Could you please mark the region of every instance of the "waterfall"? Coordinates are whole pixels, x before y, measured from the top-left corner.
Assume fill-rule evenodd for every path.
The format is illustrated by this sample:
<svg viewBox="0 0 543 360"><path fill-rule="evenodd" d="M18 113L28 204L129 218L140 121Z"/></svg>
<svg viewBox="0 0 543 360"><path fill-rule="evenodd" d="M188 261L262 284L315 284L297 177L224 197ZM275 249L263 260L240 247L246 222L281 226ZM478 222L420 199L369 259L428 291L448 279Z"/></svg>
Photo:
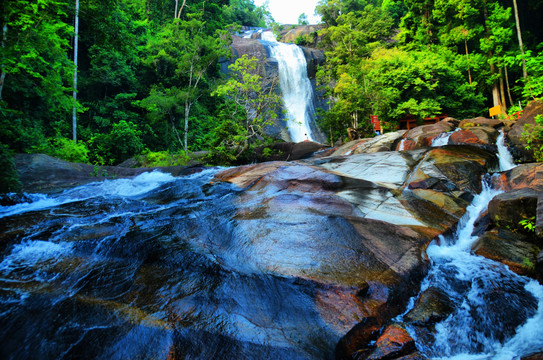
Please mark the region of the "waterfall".
<svg viewBox="0 0 543 360"><path fill-rule="evenodd" d="M478 237L473 234L476 220L486 210L491 199L502 191L490 188L484 181L482 192L476 196L452 235L447 237L440 236L440 244L433 243L427 248L427 253L431 260L432 266L421 287L421 293L430 288L438 288L454 302L454 309L448 317L435 325L435 339L429 344L420 338L420 350L431 358L448 359L495 359L512 360L543 349L543 338L539 337L543 330L543 287L536 281L513 273L507 266L471 253L472 246ZM414 338L417 338L417 329L413 325L410 329Z"/></svg>
<svg viewBox="0 0 543 360"><path fill-rule="evenodd" d="M272 32L268 31L262 33L262 38L269 47L271 56L277 60L278 64L280 87L287 112L287 125L292 141L297 142L308 140L315 141L310 126L310 122L314 115L315 111L313 104L313 91L312 86L307 74L307 61L301 48L294 44L286 44L277 42Z"/></svg>
<svg viewBox="0 0 543 360"><path fill-rule="evenodd" d="M449 132L442 133L432 140L431 146L434 147L444 146L447 145L450 137L455 131L459 131L461 129L456 129L456 130Z"/></svg>
<svg viewBox="0 0 543 360"><path fill-rule="evenodd" d="M500 134L497 139L496 143L498 151L498 157L499 161L500 171L506 171L516 167L514 160L505 143L505 134L503 130L500 130Z"/></svg>

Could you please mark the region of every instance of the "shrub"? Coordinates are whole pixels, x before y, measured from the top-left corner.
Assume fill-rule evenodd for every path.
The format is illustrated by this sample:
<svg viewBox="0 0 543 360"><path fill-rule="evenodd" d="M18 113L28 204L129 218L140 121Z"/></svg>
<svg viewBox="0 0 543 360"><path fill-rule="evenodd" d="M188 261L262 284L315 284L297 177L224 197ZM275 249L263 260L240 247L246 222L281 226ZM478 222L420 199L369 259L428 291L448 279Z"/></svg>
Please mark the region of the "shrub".
<svg viewBox="0 0 543 360"><path fill-rule="evenodd" d="M89 163L88 153L88 149L85 143L81 142L76 143L72 140L66 138L58 137L56 138L48 138L45 144L33 148L33 152L38 153L42 153L62 159L67 161L79 163Z"/></svg>
<svg viewBox="0 0 543 360"><path fill-rule="evenodd" d="M113 125L111 132L108 134L99 134L92 137L89 141L89 148L91 151L91 160L95 163L102 165L116 165L143 151L143 143L141 139L141 133L135 124L122 120L118 123Z"/></svg>

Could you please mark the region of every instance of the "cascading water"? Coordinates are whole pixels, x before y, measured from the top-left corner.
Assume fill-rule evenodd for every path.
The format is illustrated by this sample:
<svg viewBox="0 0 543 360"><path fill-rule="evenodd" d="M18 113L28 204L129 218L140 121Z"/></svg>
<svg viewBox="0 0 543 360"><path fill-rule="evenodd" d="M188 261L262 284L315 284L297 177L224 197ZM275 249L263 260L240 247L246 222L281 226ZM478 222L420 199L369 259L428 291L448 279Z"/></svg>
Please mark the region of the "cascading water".
<svg viewBox="0 0 543 360"><path fill-rule="evenodd" d="M453 302L453 310L445 319L435 325L435 333L432 339L424 338L419 339L418 345L421 352L433 359L481 359L512 360L543 350L543 287L536 281L513 273L507 266L471 253L474 244L478 238L474 233L476 221L487 208L490 200L503 191L494 189L483 180L483 190L476 196L459 223L455 232L449 236L440 236L439 244L433 243L426 249L432 266L421 287L421 294L429 289L437 289ZM500 161L501 171L511 169L512 159L506 148L501 148L500 159L510 159L509 163ZM411 324L409 328L414 338L421 336L421 329ZM415 303L413 298L406 314ZM397 320L403 320L404 314Z"/></svg>
<svg viewBox="0 0 543 360"><path fill-rule="evenodd" d="M450 137L454 132L454 131L450 131L452 132L447 132L443 133L432 140L431 146L434 147L444 146L447 145ZM456 129L458 130L454 130L457 131L460 129Z"/></svg>
<svg viewBox="0 0 543 360"><path fill-rule="evenodd" d="M500 134L497 139L496 143L498 151L498 158L501 171L506 171L511 169L516 166L514 160L505 143L505 134L503 130L500 130Z"/></svg>
<svg viewBox="0 0 543 360"><path fill-rule="evenodd" d="M310 122L314 115L315 111L313 103L314 96L312 86L307 74L307 61L301 48L294 44L286 44L277 42L275 37L271 31L262 32L262 39L269 47L271 56L277 60L278 66L280 86L284 102L287 112L287 124L290 135L292 141L297 142L308 140L314 141L315 140L310 127Z"/></svg>

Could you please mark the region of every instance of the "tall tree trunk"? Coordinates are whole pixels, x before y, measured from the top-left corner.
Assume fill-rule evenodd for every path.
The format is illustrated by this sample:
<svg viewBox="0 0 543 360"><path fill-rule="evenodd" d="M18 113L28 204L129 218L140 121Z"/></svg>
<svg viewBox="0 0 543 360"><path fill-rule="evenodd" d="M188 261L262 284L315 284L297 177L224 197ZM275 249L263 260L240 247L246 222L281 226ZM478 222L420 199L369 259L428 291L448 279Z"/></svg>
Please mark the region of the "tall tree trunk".
<svg viewBox="0 0 543 360"><path fill-rule="evenodd" d="M468 69L469 84L472 85L472 79L470 67L470 62L468 48L467 42L467 38L465 38L465 49L467 61Z"/></svg>
<svg viewBox="0 0 543 360"><path fill-rule="evenodd" d="M78 44L79 22L79 0L76 0L75 17L75 23L74 30L75 28L74 43L74 63L73 94L73 110L72 117L73 137L73 141L77 143L77 83L78 61Z"/></svg>
<svg viewBox="0 0 543 360"><path fill-rule="evenodd" d="M527 73L525 55L523 44L521 31L519 17L518 11L517 2L516 0L513 0L514 10L515 14L515 18L517 31L519 46L522 56L522 62L523 78L527 80Z"/></svg>
<svg viewBox="0 0 543 360"><path fill-rule="evenodd" d="M495 81L492 88L493 107L501 105L500 102L500 96L499 83ZM487 39L490 35L490 31L487 26L488 18L488 14L487 1L483 0L483 4L484 26ZM494 64L490 61L493 57L492 51L488 51L487 55L488 57L491 75L496 74L496 69Z"/></svg>
<svg viewBox="0 0 543 360"><path fill-rule="evenodd" d="M188 125L190 110L192 104L191 103L189 97L190 91L187 95L185 102L185 109L184 134L184 150L187 155L188 152Z"/></svg>
<svg viewBox="0 0 543 360"><path fill-rule="evenodd" d="M508 66L504 65L505 78L506 82L507 92L510 104L511 104L511 106L515 105L513 101L510 89L510 87L508 75L507 67Z"/></svg>
<svg viewBox="0 0 543 360"><path fill-rule="evenodd" d="M186 2L186 0L183 0L183 2L177 14L176 18L178 18L179 19L181 15L181 14ZM177 9L177 0L176 2L176 11Z"/></svg>
<svg viewBox="0 0 543 360"><path fill-rule="evenodd" d="M2 63L0 71L0 101L2 98L2 94L6 75L4 66ZM5 47L5 43L7 40L7 33L8 29L7 22L7 18L4 19L4 24L2 30L2 36L1 47L3 48Z"/></svg>
<svg viewBox="0 0 543 360"><path fill-rule="evenodd" d="M503 73L501 67L499 70L500 79L499 77L500 92L501 112L503 116L507 116L507 109L505 97L505 92L503 76L502 77Z"/></svg>

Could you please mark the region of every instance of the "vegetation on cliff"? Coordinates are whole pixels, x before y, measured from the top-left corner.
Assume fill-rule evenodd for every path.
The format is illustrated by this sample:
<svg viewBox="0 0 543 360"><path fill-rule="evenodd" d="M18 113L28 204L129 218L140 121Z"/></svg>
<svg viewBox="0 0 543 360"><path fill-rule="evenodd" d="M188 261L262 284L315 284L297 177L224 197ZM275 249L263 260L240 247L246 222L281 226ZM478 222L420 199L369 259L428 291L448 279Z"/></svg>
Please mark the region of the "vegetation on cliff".
<svg viewBox="0 0 543 360"><path fill-rule="evenodd" d="M79 49L77 101L73 100L75 0L18 0L0 3L0 143L11 152L43 152L66 159L103 165L117 164L135 155L165 152L178 154L211 149L215 155L208 161L231 162L241 149L249 150L262 140L262 134L255 135L253 124L247 125L248 111L234 102L238 95L252 101L263 92L251 91L237 95L225 90L234 81L221 74L221 64L228 59L231 27L269 25L272 20L267 8L255 6L252 0L189 1L127 0L104 1L94 0L82 2L79 14ZM485 114L487 108L497 104L514 109L543 94L543 33L537 23L543 4L536 0L525 1L518 5L508 0L449 0L441 1L415 0L322 0L317 8L323 22L317 41L326 54L326 64L319 69L318 78L330 101L320 120L323 132L335 139L344 138L348 127L370 129L369 114L377 114L384 121L393 121L408 114L420 118L443 113L460 118ZM72 113L74 106L78 114L77 143L72 142Z"/></svg>

